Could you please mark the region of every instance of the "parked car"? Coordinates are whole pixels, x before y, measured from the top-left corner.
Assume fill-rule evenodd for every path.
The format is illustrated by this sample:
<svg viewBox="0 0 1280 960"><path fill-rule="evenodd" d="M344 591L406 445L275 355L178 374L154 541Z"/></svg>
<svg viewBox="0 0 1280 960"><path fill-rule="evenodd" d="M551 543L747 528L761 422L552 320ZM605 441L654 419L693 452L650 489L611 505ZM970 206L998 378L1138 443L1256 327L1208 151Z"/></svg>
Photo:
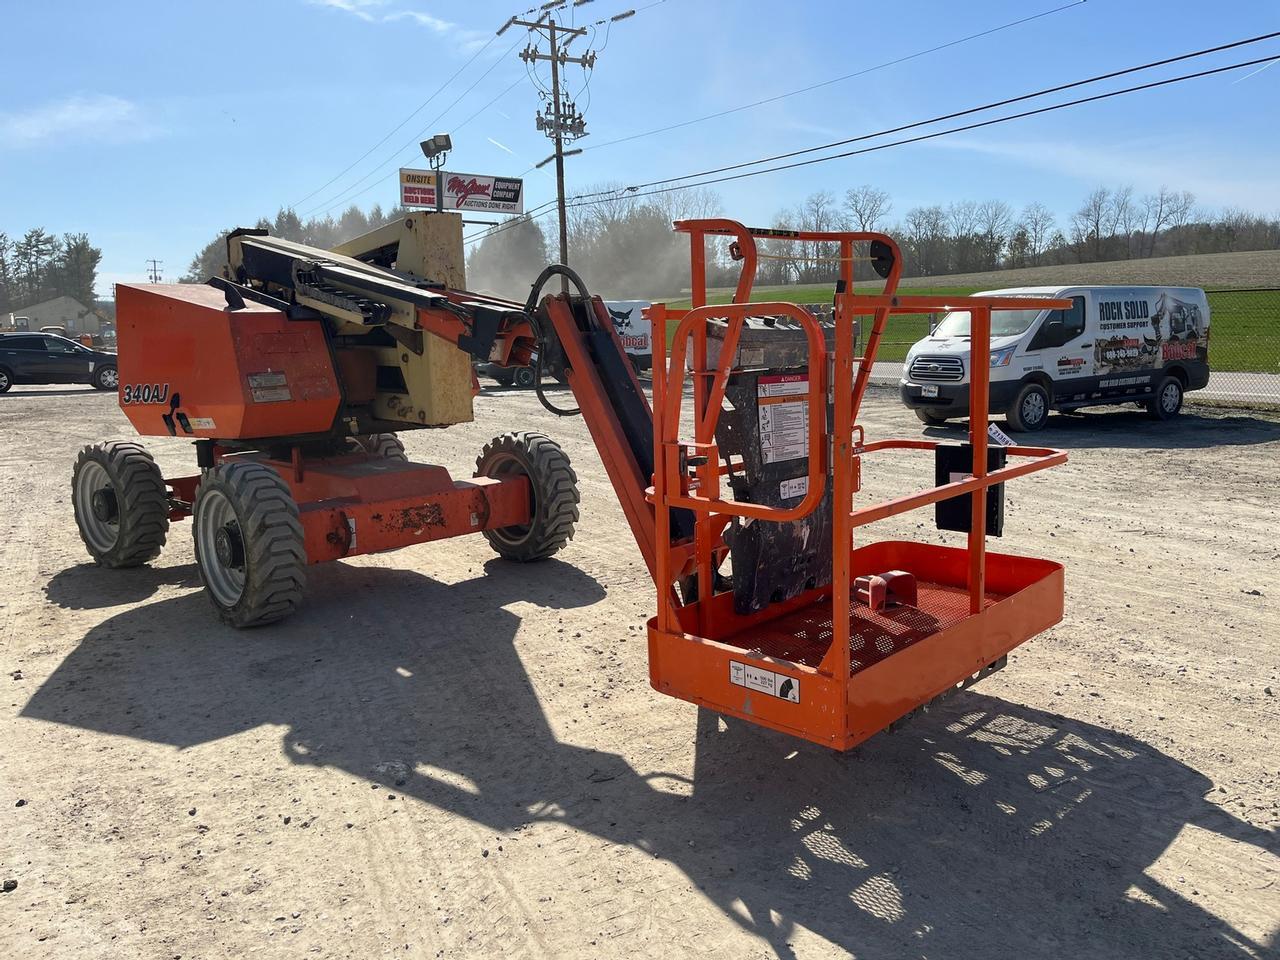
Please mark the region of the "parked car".
<svg viewBox="0 0 1280 960"><path fill-rule="evenodd" d="M87 347L61 336L41 333L0 334L0 394L16 384L85 383L102 390L117 390L119 380L116 354Z"/></svg>
<svg viewBox="0 0 1280 960"><path fill-rule="evenodd" d="M1154 418L1163 421L1179 414L1185 392L1206 387L1209 377L1208 349L1210 316L1205 292L1196 288L1107 286L1033 287L988 291L978 296L1041 297L1072 300L1071 310L992 311L991 321L989 402L992 415L1004 414L1012 430L1033 431L1044 427L1051 409L1066 411L1088 406L1136 402ZM909 348L900 385L900 397L924 423L935 425L969 415L970 313L964 310L947 313L929 335Z"/></svg>

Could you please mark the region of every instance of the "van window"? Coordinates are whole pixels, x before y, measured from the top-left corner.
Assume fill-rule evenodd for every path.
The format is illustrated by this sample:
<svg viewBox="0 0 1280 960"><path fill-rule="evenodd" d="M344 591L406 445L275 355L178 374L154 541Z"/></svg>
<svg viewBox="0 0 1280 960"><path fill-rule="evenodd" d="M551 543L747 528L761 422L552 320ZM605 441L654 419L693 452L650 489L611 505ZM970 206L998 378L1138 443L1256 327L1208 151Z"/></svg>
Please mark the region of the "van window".
<svg viewBox="0 0 1280 960"><path fill-rule="evenodd" d="M1031 350L1062 347L1081 335L1085 328L1085 298L1081 296L1072 297L1072 307L1068 310L1057 310L1049 312L1027 349Z"/></svg>
<svg viewBox="0 0 1280 960"><path fill-rule="evenodd" d="M1027 330L1041 311L1037 310L993 310L991 316L991 337L1010 336L1020 334ZM971 335L971 316L969 311L952 311L946 314L935 329L933 335L939 337L967 337Z"/></svg>

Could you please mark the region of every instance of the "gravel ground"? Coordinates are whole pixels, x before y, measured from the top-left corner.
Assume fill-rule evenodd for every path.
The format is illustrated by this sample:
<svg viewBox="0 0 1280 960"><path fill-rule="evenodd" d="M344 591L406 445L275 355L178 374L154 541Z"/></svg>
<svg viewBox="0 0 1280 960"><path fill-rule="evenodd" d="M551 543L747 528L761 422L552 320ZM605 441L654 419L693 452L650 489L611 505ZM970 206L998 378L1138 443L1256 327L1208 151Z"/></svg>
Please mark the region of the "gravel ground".
<svg viewBox="0 0 1280 960"><path fill-rule="evenodd" d="M110 572L88 563L67 502L71 464L80 445L130 432L112 397L80 389L20 388L0 398L0 686L0 955L19 957L827 957L1265 957L1280 950L1278 699L1280 692L1280 547L1274 514L1280 421L1198 408L1174 424L1156 424L1129 410L1053 418L1042 440L1071 450L1069 465L1009 485L1003 550L1062 560L1068 568L1066 620L1014 652L1007 669L897 730L842 756L660 696L648 686L642 623L654 610L653 589L581 421L550 418L527 392L486 391L472 425L405 435L410 455L466 471L488 436L513 428L542 429L561 440L581 476L583 522L560 558L525 568L496 561L480 537L311 568L306 606L286 624L242 633L218 626L200 589L187 524L174 525L164 554L150 568ZM910 456L865 464L871 496L924 486L932 462ZM871 437L920 434L919 424L885 391L872 395L864 422ZM165 471L190 472L194 459L183 441L150 443ZM883 533L954 542L909 516L883 525Z"/></svg>

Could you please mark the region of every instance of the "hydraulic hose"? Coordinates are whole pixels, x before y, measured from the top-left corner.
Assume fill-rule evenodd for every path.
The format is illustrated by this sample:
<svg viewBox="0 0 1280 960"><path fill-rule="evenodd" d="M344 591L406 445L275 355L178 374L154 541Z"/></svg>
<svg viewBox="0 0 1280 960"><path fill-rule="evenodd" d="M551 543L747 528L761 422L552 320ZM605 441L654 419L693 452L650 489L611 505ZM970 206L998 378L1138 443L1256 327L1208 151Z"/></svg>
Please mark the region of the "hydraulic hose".
<svg viewBox="0 0 1280 960"><path fill-rule="evenodd" d="M549 411L558 416L576 416L581 412L579 407L566 409L555 406L545 395L542 384L543 365L549 340L538 316L537 305L541 290L552 277L558 275L565 277L577 290L585 305L592 324L597 322L591 306L591 296L580 276L568 266L561 264L551 264L542 271L532 285L530 293L525 305L525 313L534 331L538 347L538 356L534 366L534 389L539 402Z"/></svg>

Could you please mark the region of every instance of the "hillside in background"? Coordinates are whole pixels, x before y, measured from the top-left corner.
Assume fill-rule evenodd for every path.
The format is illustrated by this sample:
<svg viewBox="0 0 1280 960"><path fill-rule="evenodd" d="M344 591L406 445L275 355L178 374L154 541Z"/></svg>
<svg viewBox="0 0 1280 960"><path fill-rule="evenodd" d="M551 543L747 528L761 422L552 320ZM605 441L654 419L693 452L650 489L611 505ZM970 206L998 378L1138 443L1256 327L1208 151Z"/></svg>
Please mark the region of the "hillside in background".
<svg viewBox="0 0 1280 960"><path fill-rule="evenodd" d="M1206 289L1280 287L1280 250L1229 252L1076 264L1068 264L905 279L899 284L903 289L919 292L937 289L953 292L1041 285L1099 284L1168 285L1202 287ZM788 300L796 302L827 302L834 288L830 283L816 284L760 286L753 291L754 300ZM732 288L717 288L712 295L713 302L728 302ZM877 288L869 284L859 288L872 292Z"/></svg>
<svg viewBox="0 0 1280 960"><path fill-rule="evenodd" d="M1209 288L1280 287L1280 250L1174 256L1079 264L1065 264L904 280L903 285L919 288L930 287L1009 287L1039 285L1102 284L1173 285Z"/></svg>

